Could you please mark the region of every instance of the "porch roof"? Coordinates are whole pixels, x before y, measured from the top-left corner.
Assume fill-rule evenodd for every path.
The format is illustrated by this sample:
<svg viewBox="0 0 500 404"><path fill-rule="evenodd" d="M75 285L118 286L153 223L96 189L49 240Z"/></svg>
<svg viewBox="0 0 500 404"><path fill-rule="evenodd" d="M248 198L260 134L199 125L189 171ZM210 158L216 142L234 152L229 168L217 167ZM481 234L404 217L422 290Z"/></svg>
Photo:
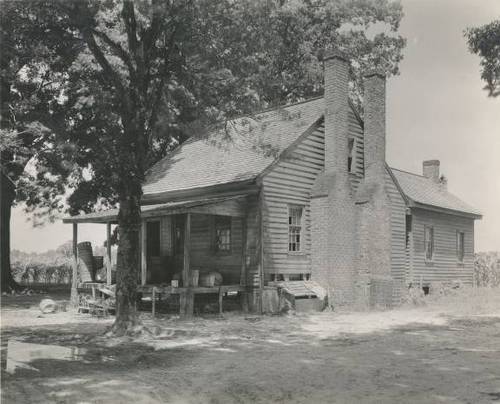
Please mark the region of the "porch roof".
<svg viewBox="0 0 500 404"><path fill-rule="evenodd" d="M234 195L219 197L193 199L180 201L175 201L158 204L141 206L141 217L144 218L166 215L180 214L189 212L195 213L221 215L228 216L241 217L245 215L245 199L247 194ZM62 219L64 223L117 223L118 219L118 208L66 217Z"/></svg>

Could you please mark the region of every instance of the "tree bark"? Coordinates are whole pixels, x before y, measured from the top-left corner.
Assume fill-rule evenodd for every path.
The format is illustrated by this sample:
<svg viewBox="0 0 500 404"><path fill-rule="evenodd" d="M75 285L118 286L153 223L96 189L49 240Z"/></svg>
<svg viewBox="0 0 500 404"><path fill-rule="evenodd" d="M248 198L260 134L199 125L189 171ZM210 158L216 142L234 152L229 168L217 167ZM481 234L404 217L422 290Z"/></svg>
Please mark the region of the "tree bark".
<svg viewBox="0 0 500 404"><path fill-rule="evenodd" d="M127 195L122 196L119 201L120 204L118 218L119 236L117 258L117 279L116 302L116 318L111 331L116 335L123 335L132 332L134 327L138 325L137 308L138 271L140 266L139 256L140 240L140 226L141 222L140 213L141 185L139 181L137 183L127 187Z"/></svg>
<svg viewBox="0 0 500 404"><path fill-rule="evenodd" d="M0 173L0 261L1 283L1 292L9 292L12 290L18 290L22 288L14 279L12 275L10 260L10 229L11 211L14 199L15 199L15 187L3 173Z"/></svg>

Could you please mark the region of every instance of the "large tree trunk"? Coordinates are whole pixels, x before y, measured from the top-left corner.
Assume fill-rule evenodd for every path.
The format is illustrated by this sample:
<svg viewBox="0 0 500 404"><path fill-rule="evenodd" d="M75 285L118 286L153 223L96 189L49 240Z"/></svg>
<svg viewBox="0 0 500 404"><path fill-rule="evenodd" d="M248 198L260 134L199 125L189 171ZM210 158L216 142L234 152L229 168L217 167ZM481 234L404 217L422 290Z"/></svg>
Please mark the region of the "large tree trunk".
<svg viewBox="0 0 500 404"><path fill-rule="evenodd" d="M1 292L21 289L21 287L14 279L12 275L10 261L10 225L12 204L15 198L15 187L3 173L0 173L0 261L1 283Z"/></svg>
<svg viewBox="0 0 500 404"><path fill-rule="evenodd" d="M141 223L140 212L141 187L140 182L131 186L127 186L127 193L130 195L122 196L119 201L120 205L118 218L119 234L117 261L117 280L116 303L116 318L112 330L114 334L121 335L129 333L138 323L136 302L137 298L138 276L138 272L140 264L139 256L140 240L140 225Z"/></svg>

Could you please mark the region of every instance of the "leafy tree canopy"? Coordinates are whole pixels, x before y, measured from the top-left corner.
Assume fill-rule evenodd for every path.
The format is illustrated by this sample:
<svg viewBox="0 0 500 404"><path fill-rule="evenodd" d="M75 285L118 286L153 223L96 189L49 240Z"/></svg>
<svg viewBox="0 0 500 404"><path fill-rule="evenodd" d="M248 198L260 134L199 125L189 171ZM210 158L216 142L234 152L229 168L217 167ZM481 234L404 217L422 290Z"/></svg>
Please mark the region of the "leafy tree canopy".
<svg viewBox="0 0 500 404"><path fill-rule="evenodd" d="M465 35L469 48L471 52L478 55L481 59L481 77L486 83L485 89L490 97L497 97L500 93L500 19L479 27L473 28L469 28L465 31Z"/></svg>

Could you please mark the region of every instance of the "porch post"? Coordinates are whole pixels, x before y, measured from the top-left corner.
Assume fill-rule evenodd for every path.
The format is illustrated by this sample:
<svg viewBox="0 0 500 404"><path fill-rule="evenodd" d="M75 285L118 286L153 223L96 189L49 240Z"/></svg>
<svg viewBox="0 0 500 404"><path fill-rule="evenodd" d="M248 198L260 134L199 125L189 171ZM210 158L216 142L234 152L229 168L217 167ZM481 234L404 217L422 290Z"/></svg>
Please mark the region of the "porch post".
<svg viewBox="0 0 500 404"><path fill-rule="evenodd" d="M190 261L191 237L191 213L187 213L186 215L184 237L184 253L182 279L183 277L183 287L185 290L184 295L185 296L181 295L181 315L185 317L190 317L193 315L194 307L194 295L192 289Z"/></svg>
<svg viewBox="0 0 500 404"><path fill-rule="evenodd" d="M146 235L146 221L143 219L141 222L141 233L140 231L141 237L141 285L145 285L147 280L147 266Z"/></svg>
<svg viewBox="0 0 500 404"><path fill-rule="evenodd" d="M240 278L240 285L245 287L243 292L241 292L240 300L243 312L248 312L248 306L247 287L246 289L247 281L247 263L246 265L247 257L247 223L248 217L246 214L242 219L242 258Z"/></svg>
<svg viewBox="0 0 500 404"><path fill-rule="evenodd" d="M73 225L72 252L73 250L72 271L72 275L71 298L71 305L76 308L78 305L77 282L78 274L78 254L77 250L78 236L78 225L75 221Z"/></svg>
<svg viewBox="0 0 500 404"><path fill-rule="evenodd" d="M111 223L107 221L106 226L106 233L107 237L106 250L106 282L108 286L110 286L112 282L111 269L112 271L111 254L111 245L110 241L111 237Z"/></svg>
<svg viewBox="0 0 500 404"><path fill-rule="evenodd" d="M264 207L263 192L262 187L259 196L259 211L258 222L259 226L258 235L258 252L259 260L258 264L259 274L259 314L263 314L264 308L264 244Z"/></svg>

